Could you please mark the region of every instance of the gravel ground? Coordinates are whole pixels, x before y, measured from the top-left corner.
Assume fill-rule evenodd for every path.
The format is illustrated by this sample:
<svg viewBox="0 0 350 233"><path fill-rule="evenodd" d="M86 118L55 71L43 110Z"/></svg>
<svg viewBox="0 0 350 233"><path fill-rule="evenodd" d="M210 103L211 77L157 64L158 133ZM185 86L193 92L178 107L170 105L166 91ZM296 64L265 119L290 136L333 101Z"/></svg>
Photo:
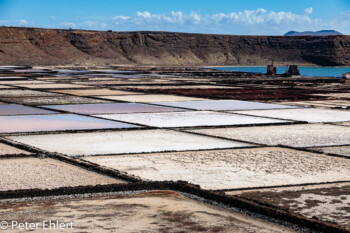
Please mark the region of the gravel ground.
<svg viewBox="0 0 350 233"><path fill-rule="evenodd" d="M18 149L14 147L1 143L0 144L0 156L7 155L16 155L21 154L25 155L29 155L32 153L19 149Z"/></svg>
<svg viewBox="0 0 350 233"><path fill-rule="evenodd" d="M24 189L49 189L61 187L71 187L85 185L110 184L126 183L123 181L108 177L65 163L51 159L27 158L16 158L14 159L6 159L0 160L0 172L1 176L0 183L0 191Z"/></svg>
<svg viewBox="0 0 350 233"><path fill-rule="evenodd" d="M341 155L350 157L350 146L334 146L330 147L317 147L309 148L309 149L317 151L326 153L333 154Z"/></svg>

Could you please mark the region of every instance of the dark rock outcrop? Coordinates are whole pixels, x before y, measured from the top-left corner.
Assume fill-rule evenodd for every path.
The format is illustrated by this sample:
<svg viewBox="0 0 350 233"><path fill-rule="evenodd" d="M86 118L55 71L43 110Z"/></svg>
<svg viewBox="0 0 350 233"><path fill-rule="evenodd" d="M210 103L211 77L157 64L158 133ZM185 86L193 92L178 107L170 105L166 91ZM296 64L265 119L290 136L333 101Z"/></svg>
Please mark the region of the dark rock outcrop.
<svg viewBox="0 0 350 233"><path fill-rule="evenodd" d="M13 65L119 65L123 64L158 65L171 65L204 66L223 65L227 66L234 65L263 65L270 64L273 60L275 65L297 64L302 65L350 65L350 36L300 36L296 37L276 36L239 36L159 32L118 32L48 29L0 27L0 64Z"/></svg>

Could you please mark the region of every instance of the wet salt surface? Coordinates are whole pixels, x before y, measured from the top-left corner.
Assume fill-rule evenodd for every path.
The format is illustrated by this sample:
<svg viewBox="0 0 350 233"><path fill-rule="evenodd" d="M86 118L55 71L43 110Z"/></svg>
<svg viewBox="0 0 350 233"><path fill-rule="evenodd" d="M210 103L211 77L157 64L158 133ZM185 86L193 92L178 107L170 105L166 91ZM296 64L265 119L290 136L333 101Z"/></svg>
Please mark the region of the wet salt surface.
<svg viewBox="0 0 350 233"><path fill-rule="evenodd" d="M115 129L126 128L132 128L139 127L134 125L111 121L82 116L71 114L56 114L54 115L39 115L17 116L0 116L0 132L3 133L30 132L48 131L65 130L77 130L100 129L107 129L111 128ZM71 144L72 142L66 142Z"/></svg>
<svg viewBox="0 0 350 233"><path fill-rule="evenodd" d="M17 73L51 73L52 71L48 69L13 69L15 70L10 70Z"/></svg>
<svg viewBox="0 0 350 233"><path fill-rule="evenodd" d="M276 233L281 232L290 233L295 231L277 224L262 220L188 198L176 192L175 191L154 191L142 192L135 194L127 194L119 193L109 196L101 196L93 197L32 201L1 204L0 214L3 219L15 219L23 223L29 219L33 222L41 223L47 219L58 219L65 224L74 220L74 229L78 232L108 233L113 232L189 232L197 233L202 232L227 232L244 233L248 232L271 233Z"/></svg>
<svg viewBox="0 0 350 233"><path fill-rule="evenodd" d="M341 122L350 120L350 112L344 111L331 110L317 109L285 109L281 110L270 110L248 111L238 111L233 113L245 114L254 116L269 117L282 119L289 120L302 121L306 121L310 123L333 122Z"/></svg>
<svg viewBox="0 0 350 233"><path fill-rule="evenodd" d="M112 95L110 96L117 95L127 95L144 94L142 93L131 92L118 90L102 89L80 89L82 90L77 89L75 90L66 90L56 91L54 92L60 93L76 95L81 96L95 96Z"/></svg>
<svg viewBox="0 0 350 233"><path fill-rule="evenodd" d="M94 155L119 154L132 153L154 152L167 151L180 151L193 150L210 149L225 148L246 147L253 146L250 144L237 142L209 137L190 134L181 132L160 129L158 130L139 130L111 132L78 133L72 134L37 135L23 136L13 136L9 138L19 142L43 149L52 152L59 152L71 156Z"/></svg>
<svg viewBox="0 0 350 233"><path fill-rule="evenodd" d="M126 182L116 179L115 179L82 169L76 166L65 163L52 159L26 158L17 158L15 159L0 159L0 172L1 176L0 183L0 191L24 189L32 189L36 188L43 189L49 189L61 187L71 187L83 185L111 184L126 183Z"/></svg>
<svg viewBox="0 0 350 233"><path fill-rule="evenodd" d="M196 184L206 189L227 189L257 187L281 185L338 181L350 179L350 160L288 149L280 148L251 148L247 149L241 149L181 152L149 154L86 157L82 159L104 166L123 171L142 178L157 181L174 180L172 181L183 180Z"/></svg>
<svg viewBox="0 0 350 233"><path fill-rule="evenodd" d="M29 88L36 89L65 89L82 88L91 88L91 86L81 85L69 84L51 83L46 83L41 84L34 84L22 85L18 85L16 86Z"/></svg>
<svg viewBox="0 0 350 233"><path fill-rule="evenodd" d="M239 140L247 141L253 143L259 143L269 145L284 145L296 147L332 146L333 145L348 145L350 141L350 131L348 127L343 126L319 124L303 124L301 125L291 125L267 126L236 128L205 129L189 130L187 131L193 132Z"/></svg>
<svg viewBox="0 0 350 233"><path fill-rule="evenodd" d="M58 112L47 110L41 109L33 107L31 107L20 105L13 105L3 104L1 105L0 106L0 116L19 115L30 115L49 114L54 114Z"/></svg>
<svg viewBox="0 0 350 233"><path fill-rule="evenodd" d="M220 111L231 110L245 110L268 109L283 109L294 108L298 108L300 107L286 105L272 104L253 102L248 101L230 100L212 100L208 101L198 101L176 102L154 102L157 104L175 107L180 107L199 110L216 110Z"/></svg>
<svg viewBox="0 0 350 233"><path fill-rule="evenodd" d="M207 100L205 99L197 98L193 97L189 97L172 95L150 95L147 94L143 95L135 95L115 96L99 96L102 98L106 99L123 101L136 102L159 102L178 101L196 101Z"/></svg>
<svg viewBox="0 0 350 233"><path fill-rule="evenodd" d="M168 107L149 105L145 104L129 103L112 103L108 104L87 104L65 105L54 105L42 106L47 108L66 111L75 113L86 114L103 114L124 113L148 112L166 112L183 111L187 111L181 109Z"/></svg>
<svg viewBox="0 0 350 233"><path fill-rule="evenodd" d="M174 127L209 126L236 125L266 124L283 123L288 123L288 121L270 119L266 118L258 117L254 117L238 115L234 114L213 112L207 111L189 111L185 112L176 112L154 113L121 114L117 114L97 115L96 116L107 119L117 120L151 126L158 127Z"/></svg>

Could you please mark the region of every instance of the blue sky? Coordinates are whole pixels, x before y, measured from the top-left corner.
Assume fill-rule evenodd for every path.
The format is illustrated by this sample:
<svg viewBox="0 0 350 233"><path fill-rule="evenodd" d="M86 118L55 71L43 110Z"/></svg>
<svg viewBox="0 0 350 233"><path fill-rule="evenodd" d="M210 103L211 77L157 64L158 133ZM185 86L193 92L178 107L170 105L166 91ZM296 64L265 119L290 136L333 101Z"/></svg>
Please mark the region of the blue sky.
<svg viewBox="0 0 350 233"><path fill-rule="evenodd" d="M143 0L99 0L8 0L0 0L0 25L53 28L70 28L100 30L128 31L147 30L189 32L203 33L260 35L278 35L283 34L290 30L296 31L330 29L337 30L345 34L350 34L350 0L296 0L292 1L270 0L248 0L244 1L228 0L205 1L191 0L162 1L158 0L149 1Z"/></svg>

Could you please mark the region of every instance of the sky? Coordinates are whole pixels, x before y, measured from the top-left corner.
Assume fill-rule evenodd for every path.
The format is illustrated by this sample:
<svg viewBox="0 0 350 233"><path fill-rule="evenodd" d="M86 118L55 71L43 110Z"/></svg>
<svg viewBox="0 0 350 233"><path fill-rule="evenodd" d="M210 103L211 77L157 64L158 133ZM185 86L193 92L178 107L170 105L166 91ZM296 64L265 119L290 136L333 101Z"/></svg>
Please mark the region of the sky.
<svg viewBox="0 0 350 233"><path fill-rule="evenodd" d="M248 35L282 35L291 30L298 31L336 30L344 34L350 34L350 0L296 0L292 1L274 0L210 0L154 0L150 1L144 0L41 0L0 0L0 25L51 28L66 28L96 30L131 31L164 31L223 34Z"/></svg>

